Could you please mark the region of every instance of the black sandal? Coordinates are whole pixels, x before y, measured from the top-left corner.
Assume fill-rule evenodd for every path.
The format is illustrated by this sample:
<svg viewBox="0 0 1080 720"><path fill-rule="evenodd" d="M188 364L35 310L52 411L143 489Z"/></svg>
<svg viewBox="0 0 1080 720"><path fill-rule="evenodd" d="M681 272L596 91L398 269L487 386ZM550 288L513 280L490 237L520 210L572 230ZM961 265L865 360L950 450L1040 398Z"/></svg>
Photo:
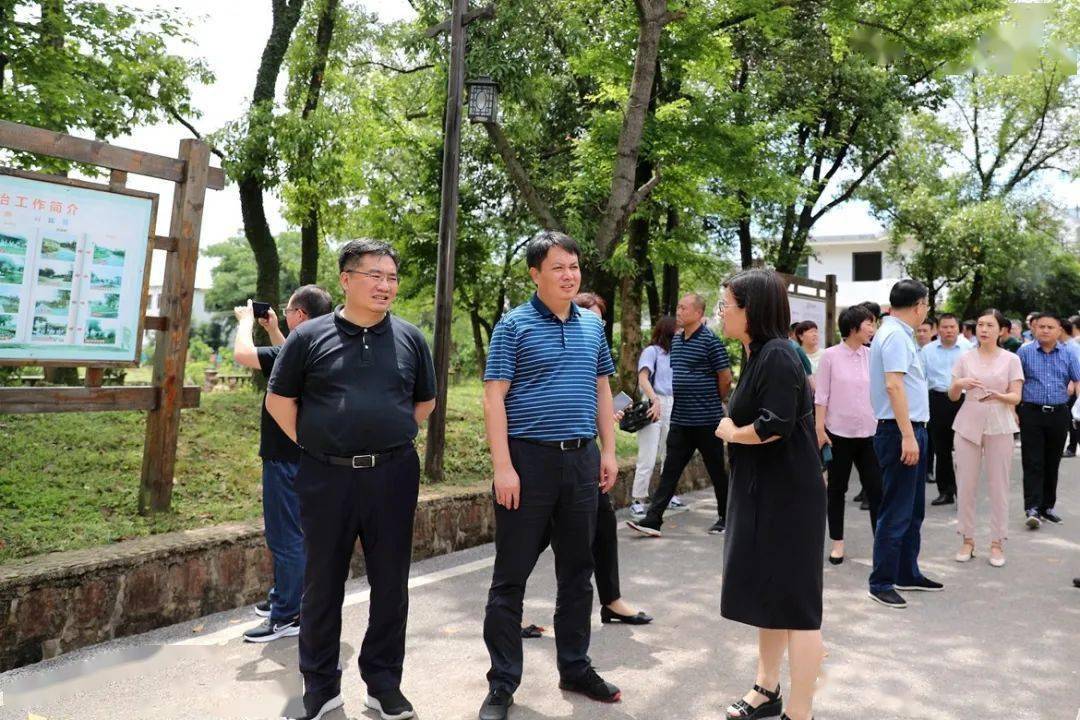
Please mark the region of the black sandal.
<svg viewBox="0 0 1080 720"><path fill-rule="evenodd" d="M755 684L752 689L768 699L765 703L756 707L751 705L743 699L738 700L727 708L726 715L730 720L756 720L763 718L775 717L781 715L782 701L779 684L775 692L771 692Z"/></svg>

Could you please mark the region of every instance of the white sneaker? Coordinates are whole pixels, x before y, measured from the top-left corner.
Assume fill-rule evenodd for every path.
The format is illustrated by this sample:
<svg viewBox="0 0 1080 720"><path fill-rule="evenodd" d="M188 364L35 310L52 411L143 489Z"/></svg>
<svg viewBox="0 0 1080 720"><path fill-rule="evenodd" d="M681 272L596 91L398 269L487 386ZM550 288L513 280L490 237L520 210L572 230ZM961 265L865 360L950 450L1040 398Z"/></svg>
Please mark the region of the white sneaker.
<svg viewBox="0 0 1080 720"><path fill-rule="evenodd" d="M648 506L640 501L634 501L630 506L630 513L633 518L638 519L647 516Z"/></svg>
<svg viewBox="0 0 1080 720"><path fill-rule="evenodd" d="M675 512L689 510L689 506L685 503L677 496L673 496L666 509L670 512Z"/></svg>

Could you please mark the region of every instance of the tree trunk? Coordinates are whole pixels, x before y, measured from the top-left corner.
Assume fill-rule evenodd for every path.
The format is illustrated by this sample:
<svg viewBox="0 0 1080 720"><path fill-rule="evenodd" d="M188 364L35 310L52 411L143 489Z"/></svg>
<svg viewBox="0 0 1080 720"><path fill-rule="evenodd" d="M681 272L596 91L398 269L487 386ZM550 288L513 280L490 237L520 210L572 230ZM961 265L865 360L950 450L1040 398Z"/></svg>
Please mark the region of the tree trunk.
<svg viewBox="0 0 1080 720"><path fill-rule="evenodd" d="M641 315L642 281L647 263L650 223L648 217L636 217L629 224L627 255L635 262L635 272L622 277L620 281L620 331L621 336L617 374L620 389L632 396L636 393L637 384L636 373L638 356L642 348Z"/></svg>
<svg viewBox="0 0 1080 720"><path fill-rule="evenodd" d="M311 70L305 102L302 113L302 119L306 120L318 107L340 0L325 0L320 13L316 36L315 54ZM301 261L299 279L301 285L316 284L318 273L318 259L320 250L319 235L319 202L317 198L312 201L301 227ZM313 165L314 147L310 139L303 143L298 157L301 172L308 172Z"/></svg>
<svg viewBox="0 0 1080 720"><path fill-rule="evenodd" d="M476 357L481 376L486 366L486 357L485 344L482 331L481 319L478 308L471 306L469 311Z"/></svg>
<svg viewBox="0 0 1080 720"><path fill-rule="evenodd" d="M981 295L982 295L985 279L982 269L977 269L973 275L971 286L971 290L964 309L962 318L971 318L976 317L980 309Z"/></svg>
<svg viewBox="0 0 1080 720"><path fill-rule="evenodd" d="M738 220L738 234L740 249L741 268L745 270L753 267L753 241L751 231L751 222L748 193L741 189L738 193L739 202L743 205L743 214Z"/></svg>
<svg viewBox="0 0 1080 720"><path fill-rule="evenodd" d="M662 308L656 281L654 265L650 261L645 269L644 285L648 306L651 325L655 326L662 314Z"/></svg>
<svg viewBox="0 0 1080 720"><path fill-rule="evenodd" d="M270 231L264 207L261 174L268 161L266 148L256 146L242 166L246 171L237 177L245 235L253 251L257 270L256 293L258 299L278 305L281 301L280 292L280 262L274 238ZM299 20L303 0L272 0L273 20L270 34L262 54L257 74L249 117L251 122L258 122L260 108L273 106L277 79L295 27ZM260 343L265 342L265 332L261 330Z"/></svg>
<svg viewBox="0 0 1080 720"><path fill-rule="evenodd" d="M663 267L661 315L674 316L679 298L679 270L677 265L665 264Z"/></svg>

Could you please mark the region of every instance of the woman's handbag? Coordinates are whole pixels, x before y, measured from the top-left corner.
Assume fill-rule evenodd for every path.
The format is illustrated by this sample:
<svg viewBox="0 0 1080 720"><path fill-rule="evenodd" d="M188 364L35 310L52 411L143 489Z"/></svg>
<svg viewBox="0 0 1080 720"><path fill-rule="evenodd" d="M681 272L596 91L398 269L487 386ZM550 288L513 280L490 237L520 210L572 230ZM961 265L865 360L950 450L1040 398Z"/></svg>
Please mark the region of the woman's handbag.
<svg viewBox="0 0 1080 720"><path fill-rule="evenodd" d="M648 414L651 405L650 401L646 399L636 403L625 411L619 425L620 429L626 432L635 433L655 422Z"/></svg>

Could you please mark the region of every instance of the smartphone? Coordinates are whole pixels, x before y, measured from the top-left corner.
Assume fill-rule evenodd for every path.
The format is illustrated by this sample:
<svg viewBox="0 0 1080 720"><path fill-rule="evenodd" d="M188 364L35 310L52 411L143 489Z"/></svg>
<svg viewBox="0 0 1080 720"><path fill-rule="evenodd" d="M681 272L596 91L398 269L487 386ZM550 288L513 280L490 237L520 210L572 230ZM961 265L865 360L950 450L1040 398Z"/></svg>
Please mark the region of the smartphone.
<svg viewBox="0 0 1080 720"><path fill-rule="evenodd" d="M270 303L258 301L253 301L252 303L253 313L255 318L268 318L271 306Z"/></svg>
<svg viewBox="0 0 1080 720"><path fill-rule="evenodd" d="M823 463L826 465L832 461L833 457L832 449L830 444L827 444L822 447L821 454Z"/></svg>
<svg viewBox="0 0 1080 720"><path fill-rule="evenodd" d="M624 392L621 392L613 398L614 408L614 412L617 413L621 412L633 404L633 399Z"/></svg>

